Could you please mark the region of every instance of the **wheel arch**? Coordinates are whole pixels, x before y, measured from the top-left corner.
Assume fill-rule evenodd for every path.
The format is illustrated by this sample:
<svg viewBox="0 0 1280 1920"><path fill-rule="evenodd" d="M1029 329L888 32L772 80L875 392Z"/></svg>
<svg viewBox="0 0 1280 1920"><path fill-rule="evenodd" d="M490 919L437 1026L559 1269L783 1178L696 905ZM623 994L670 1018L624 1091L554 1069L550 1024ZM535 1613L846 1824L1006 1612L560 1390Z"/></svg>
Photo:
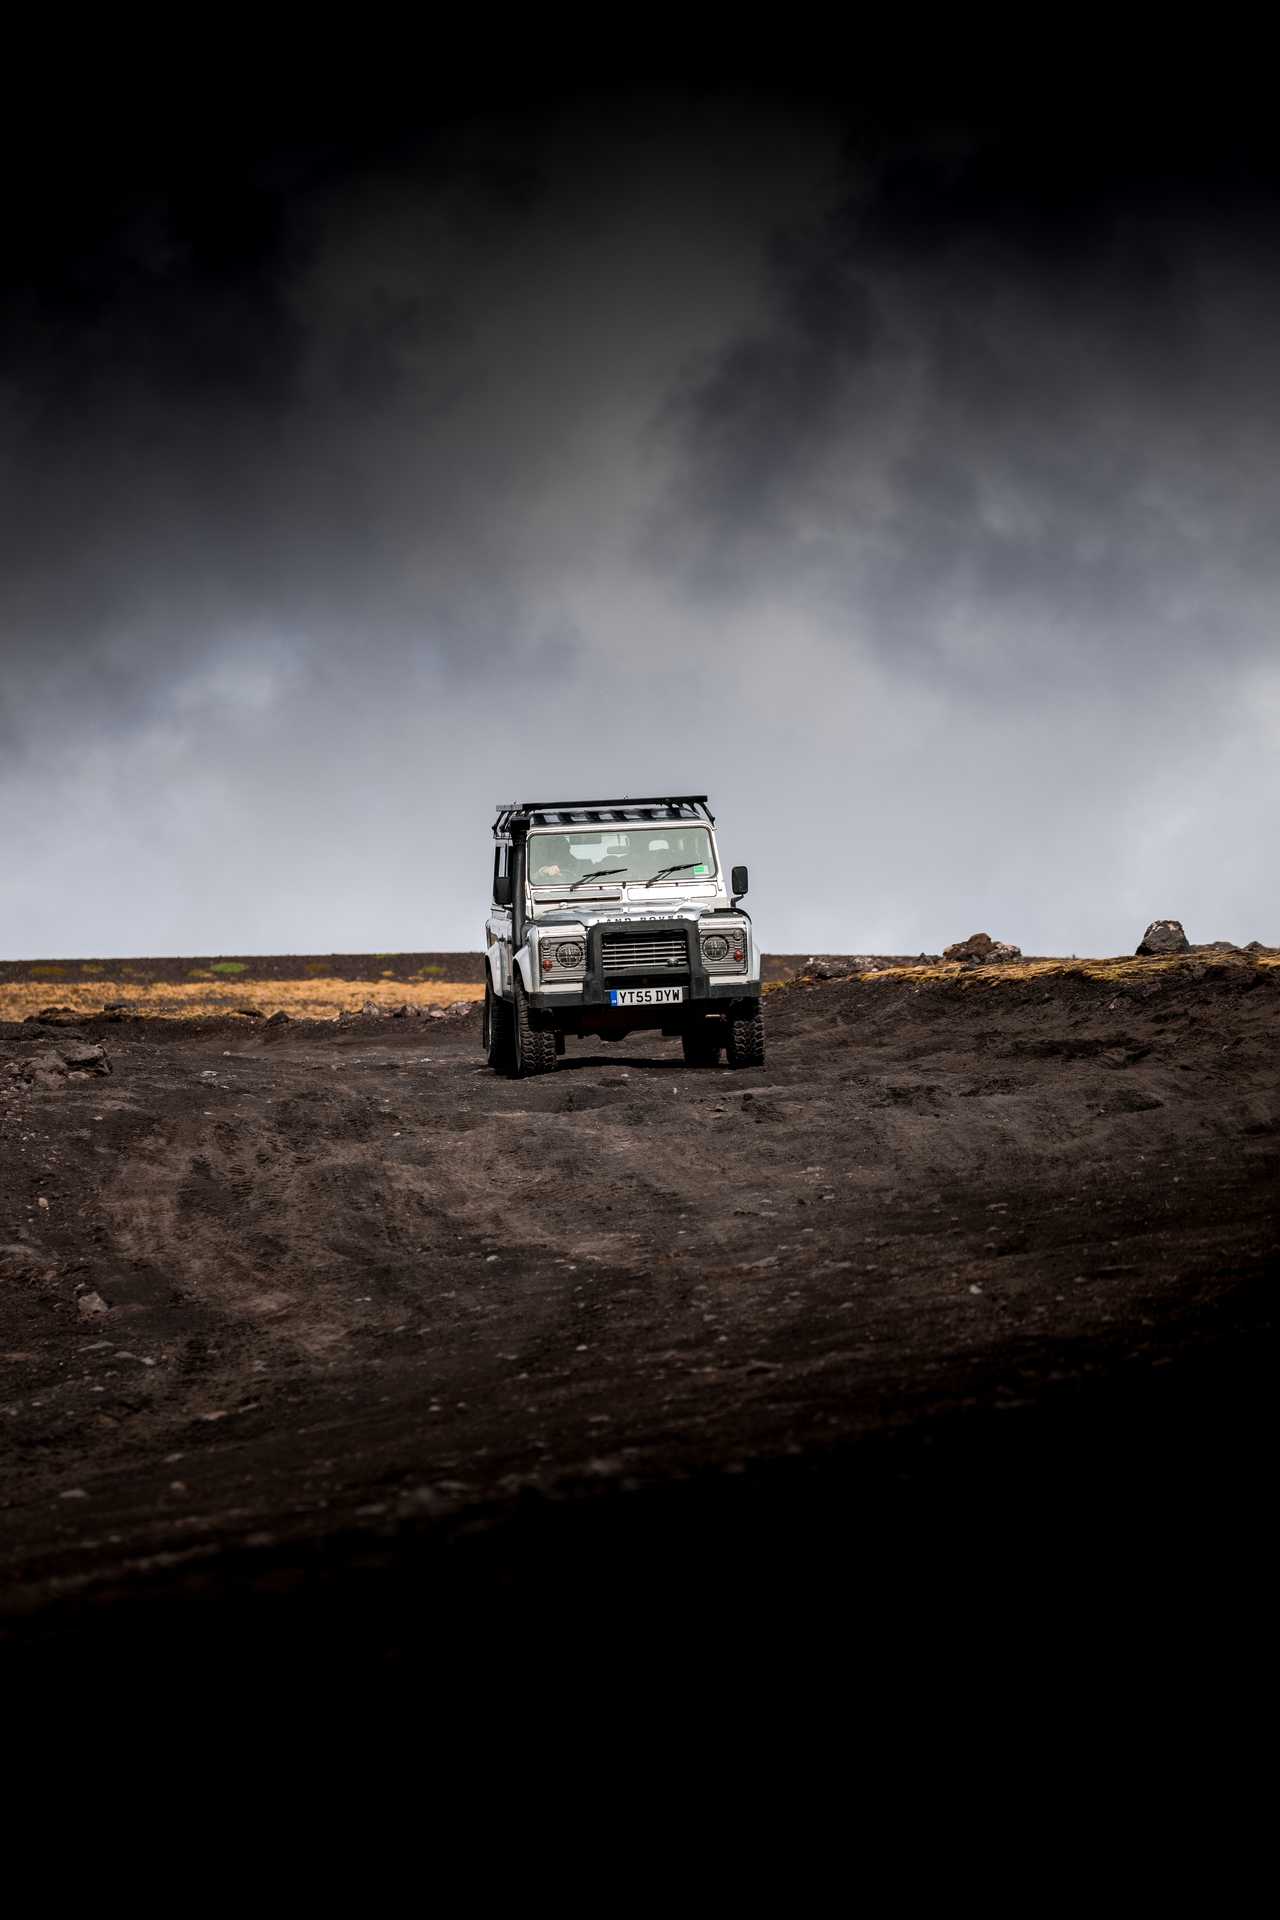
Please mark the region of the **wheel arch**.
<svg viewBox="0 0 1280 1920"><path fill-rule="evenodd" d="M518 974L522 985L526 994L531 993L535 984L533 976L531 956L526 946L513 956L513 968Z"/></svg>
<svg viewBox="0 0 1280 1920"><path fill-rule="evenodd" d="M503 948L500 943L492 943L486 950L485 960L487 980L495 997L510 1001L510 988L504 985Z"/></svg>

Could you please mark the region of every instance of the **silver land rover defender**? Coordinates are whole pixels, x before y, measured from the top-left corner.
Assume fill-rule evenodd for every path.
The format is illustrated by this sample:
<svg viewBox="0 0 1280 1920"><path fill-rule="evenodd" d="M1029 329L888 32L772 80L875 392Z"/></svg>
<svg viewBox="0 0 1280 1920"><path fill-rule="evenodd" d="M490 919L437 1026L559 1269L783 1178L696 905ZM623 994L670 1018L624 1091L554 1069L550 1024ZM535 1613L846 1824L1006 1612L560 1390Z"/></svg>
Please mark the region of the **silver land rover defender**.
<svg viewBox="0 0 1280 1920"><path fill-rule="evenodd" d="M638 1028L656 1028L681 1040L686 1063L714 1067L724 1051L732 1068L763 1065L760 958L749 916L737 905L749 885L745 866L724 875L706 795L501 804L495 820L492 904L486 925L485 1051L492 1067L518 1076L550 1071L570 1034L618 1040Z"/></svg>

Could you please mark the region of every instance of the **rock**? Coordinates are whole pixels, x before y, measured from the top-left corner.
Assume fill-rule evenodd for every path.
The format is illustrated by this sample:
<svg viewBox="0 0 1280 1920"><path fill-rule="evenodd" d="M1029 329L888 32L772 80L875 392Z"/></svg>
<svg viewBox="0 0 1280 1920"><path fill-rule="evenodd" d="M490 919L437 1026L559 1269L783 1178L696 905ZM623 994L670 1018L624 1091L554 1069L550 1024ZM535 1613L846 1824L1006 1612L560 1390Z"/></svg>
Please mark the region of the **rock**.
<svg viewBox="0 0 1280 1920"><path fill-rule="evenodd" d="M402 1003L401 1005L392 1010L390 1017L396 1019L402 1019L412 1017L414 1013L414 1009L407 1003Z"/></svg>
<svg viewBox="0 0 1280 1920"><path fill-rule="evenodd" d="M280 1009L275 1012L266 1019L265 1024L272 1027L279 1027L290 1022L290 1017L284 1010Z"/></svg>
<svg viewBox="0 0 1280 1920"><path fill-rule="evenodd" d="M19 1064L21 1075L31 1085L46 1088L58 1087L65 1079L68 1069L60 1052L46 1051L28 1057Z"/></svg>
<svg viewBox="0 0 1280 1920"><path fill-rule="evenodd" d="M943 960L975 965L1005 962L1021 958L1021 949L1015 945L994 940L987 933L977 933L944 949Z"/></svg>
<svg viewBox="0 0 1280 1920"><path fill-rule="evenodd" d="M61 1051L46 1050L29 1056L22 1064L29 1073L51 1073L57 1075L65 1073L66 1065Z"/></svg>
<svg viewBox="0 0 1280 1920"><path fill-rule="evenodd" d="M87 1321L105 1316L110 1310L107 1303L98 1292L91 1290L79 1295L76 1302L78 1314Z"/></svg>
<svg viewBox="0 0 1280 1920"><path fill-rule="evenodd" d="M1137 955L1160 955L1185 953L1191 950L1181 922L1171 919L1161 919L1149 924L1136 950Z"/></svg>
<svg viewBox="0 0 1280 1920"><path fill-rule="evenodd" d="M233 1009L233 1013L238 1017L256 1020L265 1018L260 1008L246 1006Z"/></svg>
<svg viewBox="0 0 1280 1920"><path fill-rule="evenodd" d="M26 1017L28 1023L49 1026L66 1026L78 1024L84 1016L75 1009L64 1005L54 1005L46 1008Z"/></svg>
<svg viewBox="0 0 1280 1920"><path fill-rule="evenodd" d="M41 1250L20 1242L0 1246L0 1279L19 1281L50 1282L54 1277L57 1269L54 1261Z"/></svg>
<svg viewBox="0 0 1280 1920"><path fill-rule="evenodd" d="M811 956L807 961L803 971L805 976L821 980L848 978L853 971L861 971L871 964L872 956L843 957L839 956Z"/></svg>
<svg viewBox="0 0 1280 1920"><path fill-rule="evenodd" d="M113 1072L110 1060L102 1045L83 1042L62 1045L60 1051L67 1068L73 1071L105 1076Z"/></svg>
<svg viewBox="0 0 1280 1920"><path fill-rule="evenodd" d="M821 955L810 956L800 968L797 977L804 980L826 980L847 979L854 975L875 972L923 963L936 963L938 956L922 953L918 956L857 953L843 956Z"/></svg>
<svg viewBox="0 0 1280 1920"><path fill-rule="evenodd" d="M363 1017L378 1018L386 1017L384 1008L379 1004L371 1000L365 1002L360 1010Z"/></svg>

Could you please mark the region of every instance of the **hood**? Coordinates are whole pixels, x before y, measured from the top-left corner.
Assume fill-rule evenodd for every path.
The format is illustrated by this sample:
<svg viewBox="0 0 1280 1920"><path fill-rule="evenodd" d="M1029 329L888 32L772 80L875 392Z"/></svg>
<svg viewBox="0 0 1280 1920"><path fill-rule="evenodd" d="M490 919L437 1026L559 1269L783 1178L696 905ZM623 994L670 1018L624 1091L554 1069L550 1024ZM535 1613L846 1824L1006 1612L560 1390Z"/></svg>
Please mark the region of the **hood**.
<svg viewBox="0 0 1280 1920"><path fill-rule="evenodd" d="M575 905L558 905L531 918L529 924L540 926L590 926L602 923L643 922L685 920L694 922L713 914L719 917L726 911L709 901L676 900L664 905L660 903L631 903L618 899ZM741 912L738 916L745 922L747 916Z"/></svg>

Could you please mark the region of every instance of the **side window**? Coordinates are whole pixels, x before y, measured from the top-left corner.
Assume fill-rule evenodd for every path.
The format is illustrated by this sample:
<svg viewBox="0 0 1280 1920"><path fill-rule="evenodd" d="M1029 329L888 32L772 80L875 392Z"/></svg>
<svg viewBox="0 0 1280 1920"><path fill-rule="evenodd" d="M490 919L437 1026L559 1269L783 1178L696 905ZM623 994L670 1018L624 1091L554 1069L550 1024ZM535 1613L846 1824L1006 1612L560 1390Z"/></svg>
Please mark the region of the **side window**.
<svg viewBox="0 0 1280 1920"><path fill-rule="evenodd" d="M510 847L508 843L500 843L495 847L494 868L494 898L498 890L497 881L506 877L509 871L509 865Z"/></svg>

